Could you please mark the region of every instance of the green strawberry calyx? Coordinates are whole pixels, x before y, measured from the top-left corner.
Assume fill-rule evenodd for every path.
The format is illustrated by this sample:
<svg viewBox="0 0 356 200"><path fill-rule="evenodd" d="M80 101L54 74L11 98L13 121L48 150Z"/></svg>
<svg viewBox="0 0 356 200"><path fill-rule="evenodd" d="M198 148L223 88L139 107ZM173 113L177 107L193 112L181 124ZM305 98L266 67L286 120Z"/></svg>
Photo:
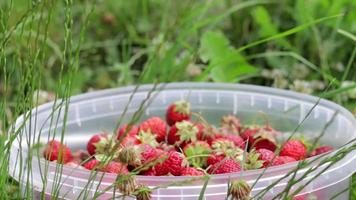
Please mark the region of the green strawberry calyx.
<svg viewBox="0 0 356 200"><path fill-rule="evenodd" d="M262 167L264 162L264 161L259 159L260 155L255 149L253 149L248 153L247 157L243 163L244 170L245 169L250 170L254 169L258 169Z"/></svg>
<svg viewBox="0 0 356 200"><path fill-rule="evenodd" d="M189 115L191 112L190 107L190 103L184 100L180 100L182 101L178 101L174 103L175 107L174 106L174 111L184 115Z"/></svg>
<svg viewBox="0 0 356 200"><path fill-rule="evenodd" d="M180 142L189 141L195 142L197 140L196 136L199 130L194 124L188 121L184 121L176 123L176 126L178 130L176 134L180 136Z"/></svg>
<svg viewBox="0 0 356 200"><path fill-rule="evenodd" d="M115 143L112 139L112 137L111 135L107 135L107 137L100 137L100 141L98 141L98 142L94 144L95 148L96 148L95 151L100 154L104 154L110 152L112 149L113 151L114 145L115 147Z"/></svg>
<svg viewBox="0 0 356 200"><path fill-rule="evenodd" d="M148 144L153 147L157 147L159 144L156 139L156 135L152 134L152 133L149 128L149 130L147 131L145 131L141 130L136 137L140 142L144 144Z"/></svg>

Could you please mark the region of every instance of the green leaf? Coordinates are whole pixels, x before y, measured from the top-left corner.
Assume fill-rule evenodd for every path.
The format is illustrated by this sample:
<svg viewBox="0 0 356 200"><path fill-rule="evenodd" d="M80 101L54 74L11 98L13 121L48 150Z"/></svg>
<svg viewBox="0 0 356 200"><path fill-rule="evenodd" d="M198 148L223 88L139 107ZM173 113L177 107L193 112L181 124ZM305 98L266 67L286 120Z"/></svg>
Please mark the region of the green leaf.
<svg viewBox="0 0 356 200"><path fill-rule="evenodd" d="M211 72L211 78L216 82L236 82L239 76L249 74L255 73L257 72L256 68L251 65L235 50L231 50L227 52L226 53L226 54L218 59L215 60L210 64L213 65Z"/></svg>
<svg viewBox="0 0 356 200"><path fill-rule="evenodd" d="M205 62L224 56L225 52L229 50L229 42L227 38L220 32L213 32L209 31L209 32L204 33L202 37L200 42L201 44L199 51L201 59Z"/></svg>
<svg viewBox="0 0 356 200"><path fill-rule="evenodd" d="M205 62L209 62L209 66L200 78L201 79L206 79L208 75L216 82L236 82L239 76L254 73L257 71L254 67L247 62L243 56L232 47L230 46L229 41L221 32L214 32L210 31L205 33L202 37L201 41L201 45L199 51L201 59Z"/></svg>
<svg viewBox="0 0 356 200"><path fill-rule="evenodd" d="M252 10L252 15L254 19L254 20L258 26L259 33L260 37L266 37L274 35L279 33L278 27L273 23L270 15L266 9L262 6L258 6ZM283 38L276 40L277 43L282 46L290 48L292 46Z"/></svg>
<svg viewBox="0 0 356 200"><path fill-rule="evenodd" d="M278 32L277 27L273 24L270 16L268 12L264 7L260 6L258 6L252 10L252 15L254 19L254 20L259 27L259 34L264 37L273 35L277 33Z"/></svg>

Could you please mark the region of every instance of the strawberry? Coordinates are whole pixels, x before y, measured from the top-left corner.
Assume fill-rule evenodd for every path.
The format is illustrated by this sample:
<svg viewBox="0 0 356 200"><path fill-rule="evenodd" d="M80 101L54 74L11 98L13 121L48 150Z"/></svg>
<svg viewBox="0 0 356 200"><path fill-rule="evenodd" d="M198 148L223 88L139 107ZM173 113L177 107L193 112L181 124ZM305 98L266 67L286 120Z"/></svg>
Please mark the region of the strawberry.
<svg viewBox="0 0 356 200"><path fill-rule="evenodd" d="M128 174L129 172L126 165L123 164L119 162L111 161L103 167L102 166L101 171L108 173L123 174Z"/></svg>
<svg viewBox="0 0 356 200"><path fill-rule="evenodd" d="M161 142L165 140L166 134L167 126L166 122L159 117L152 117L148 119L141 123L140 127L140 131L149 132L156 136L156 140L159 142Z"/></svg>
<svg viewBox="0 0 356 200"><path fill-rule="evenodd" d="M275 158L272 163L272 166L276 166L281 165L292 162L297 161L293 158L288 156L279 156L275 157Z"/></svg>
<svg viewBox="0 0 356 200"><path fill-rule="evenodd" d="M171 151L173 152L170 152L166 153L167 158L161 163L160 163L153 167L156 172L156 175L159 176L170 174L177 176L181 175L182 171L187 164L186 160L185 162L185 157L180 153L176 152Z"/></svg>
<svg viewBox="0 0 356 200"><path fill-rule="evenodd" d="M142 144L139 146L140 156L140 157L142 165L148 164L156 159L157 159L158 155L157 154L157 150L151 146L147 144Z"/></svg>
<svg viewBox="0 0 356 200"><path fill-rule="evenodd" d="M301 141L292 139L283 144L282 148L280 152L280 156L288 156L293 158L296 160L300 160L306 157L307 153L307 150L305 146Z"/></svg>
<svg viewBox="0 0 356 200"><path fill-rule="evenodd" d="M208 166L213 165L216 163L220 162L221 161L225 158L225 155L221 154L218 154L214 152L208 156L207 159L207 164Z"/></svg>
<svg viewBox="0 0 356 200"><path fill-rule="evenodd" d="M241 130L241 125L240 121L236 116L232 115L225 115L227 116L223 116L221 120L221 129L222 133L226 134L230 134L239 135Z"/></svg>
<svg viewBox="0 0 356 200"><path fill-rule="evenodd" d="M166 152L172 151L176 151L175 147L172 145L166 144L168 143L159 143L157 147L155 148L162 150Z"/></svg>
<svg viewBox="0 0 356 200"><path fill-rule="evenodd" d="M148 176L156 176L156 173L154 169L155 168L151 168L145 171L140 172L141 175Z"/></svg>
<svg viewBox="0 0 356 200"><path fill-rule="evenodd" d="M157 147L159 144L156 139L156 135L152 134L150 130L146 132L142 130L141 130L136 137L138 141L138 143L145 144L147 144L153 147Z"/></svg>
<svg viewBox="0 0 356 200"><path fill-rule="evenodd" d="M187 167L183 169L181 175L184 176L204 176L205 174L204 172L192 167Z"/></svg>
<svg viewBox="0 0 356 200"><path fill-rule="evenodd" d="M139 129L136 125L132 125L124 124L119 130L117 136L117 140L122 142L120 143L123 144L125 146L136 144L139 144L139 141L137 141L136 136L138 135ZM126 129L130 128L129 129L129 130Z"/></svg>
<svg viewBox="0 0 356 200"><path fill-rule="evenodd" d="M167 140L169 144L184 147L184 145L188 142L192 142L196 141L196 136L199 130L198 129L194 124L188 121L180 121L182 122L178 122L171 127L168 134L168 140Z"/></svg>
<svg viewBox="0 0 356 200"><path fill-rule="evenodd" d="M183 151L188 160L193 166L198 167L202 167L206 166L207 162L207 158L206 155L208 155L211 153L211 149L209 144L207 142L203 141L197 141L188 144L184 147Z"/></svg>
<svg viewBox="0 0 356 200"><path fill-rule="evenodd" d="M245 154L245 162L242 163L244 169L248 170L259 169L264 166L263 165L264 161L260 160L260 154L254 149L253 148L250 152L246 153Z"/></svg>
<svg viewBox="0 0 356 200"><path fill-rule="evenodd" d="M110 141L112 137L105 133L102 134L97 134L91 137L87 144L87 149L90 155L93 155L97 153L101 153L101 154L106 152L110 149L113 144L114 146L113 142Z"/></svg>
<svg viewBox="0 0 356 200"><path fill-rule="evenodd" d="M259 153L259 159L265 162L263 162L263 167L267 167L272 160L275 156L274 152L271 151L267 149L259 149L255 152Z"/></svg>
<svg viewBox="0 0 356 200"><path fill-rule="evenodd" d="M190 103L184 100L180 100L182 101L177 101L170 105L168 107L166 114L166 120L168 124L168 125L172 126L173 125L177 122L180 122L184 120L189 120L191 116L190 105Z"/></svg>
<svg viewBox="0 0 356 200"><path fill-rule="evenodd" d="M72 160L73 158L72 153L71 155L71 150L65 145L56 140L53 140L48 142L44 150L43 154L45 158L46 159L51 161L55 161L55 160L59 163L66 163Z"/></svg>
<svg viewBox="0 0 356 200"><path fill-rule="evenodd" d="M139 141L137 134L136 136L131 136L129 135L127 136L122 140L120 144L125 147L126 146L130 146L137 145L141 143L140 139Z"/></svg>
<svg viewBox="0 0 356 200"><path fill-rule="evenodd" d="M141 153L141 161L142 165L137 167L140 169L138 169L141 175L152 176L156 176L156 173L155 166L164 161L168 157L166 152L161 150L162 149L156 149L146 144L142 144L139 146L139 150Z"/></svg>
<svg viewBox="0 0 356 200"><path fill-rule="evenodd" d="M212 174L221 174L237 172L241 171L241 167L239 163L233 159L229 158L227 159L225 159L220 162L216 163L209 168L209 173Z"/></svg>
<svg viewBox="0 0 356 200"><path fill-rule="evenodd" d="M84 164L83 163L83 167L84 167L89 170L92 170L100 164L100 161L95 159L91 159L93 160L90 160Z"/></svg>
<svg viewBox="0 0 356 200"><path fill-rule="evenodd" d="M329 152L334 150L335 149L331 146L327 146L328 145L324 146L321 146L317 148L309 154L309 158L310 157L318 155Z"/></svg>
<svg viewBox="0 0 356 200"><path fill-rule="evenodd" d="M240 136L232 134L228 134L224 135L221 137L229 140L232 141L235 145L236 146L242 149L245 149L245 143L244 141Z"/></svg>
<svg viewBox="0 0 356 200"><path fill-rule="evenodd" d="M223 138L218 138L220 139L216 139L212 144L213 151L217 153L219 155L223 155L226 157L232 158L238 160L242 160L242 158L243 150L238 147L236 147L234 143L231 141L227 139Z"/></svg>
<svg viewBox="0 0 356 200"><path fill-rule="evenodd" d="M214 140L218 138L221 138L221 136L218 132L215 127L199 123L195 125L198 127L197 139L199 140L208 142L211 145Z"/></svg>
<svg viewBox="0 0 356 200"><path fill-rule="evenodd" d="M262 127L258 126L252 126L246 127L242 130L241 135L242 139L246 141L247 139L248 141L249 149L255 148L257 150L262 148L272 150L270 151L275 151L276 147L277 147L276 143L276 138L280 133L270 127L266 125Z"/></svg>
<svg viewBox="0 0 356 200"><path fill-rule="evenodd" d="M126 124L124 125L119 129L117 137L117 140L119 140L123 137L125 136L123 135L130 136L134 136L138 135L139 129L136 125L131 125L130 127L128 126L130 125ZM126 129L128 129L129 127L129 130Z"/></svg>

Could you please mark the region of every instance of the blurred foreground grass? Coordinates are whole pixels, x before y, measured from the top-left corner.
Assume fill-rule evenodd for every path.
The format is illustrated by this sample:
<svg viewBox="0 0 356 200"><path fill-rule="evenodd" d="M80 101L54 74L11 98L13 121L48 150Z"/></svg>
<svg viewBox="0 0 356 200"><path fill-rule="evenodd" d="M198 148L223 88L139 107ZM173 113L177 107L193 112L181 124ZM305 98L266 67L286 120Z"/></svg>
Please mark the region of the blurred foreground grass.
<svg viewBox="0 0 356 200"><path fill-rule="evenodd" d="M256 84L288 89L324 97L341 104L356 114L356 68L355 64L356 46L356 1L348 0L315 0L255 1L227 0L223 1L157 0L137 0L125 1L121 0L91 1L40 1L11 0L0 2L1 9L0 24L0 61L1 67L0 86L1 110L0 127L3 136L15 118L34 105L20 106L35 96L40 104L65 94L64 82L74 76L70 95L88 91L140 83L183 81L206 81ZM6 184L8 178L2 178L0 184ZM17 188L11 184L9 194ZM353 189L352 196L356 199L356 189ZM70 5L71 11L66 10L66 5ZM332 87L325 91L329 84ZM39 90L39 96L34 95ZM71 70L74 65L76 70Z"/></svg>

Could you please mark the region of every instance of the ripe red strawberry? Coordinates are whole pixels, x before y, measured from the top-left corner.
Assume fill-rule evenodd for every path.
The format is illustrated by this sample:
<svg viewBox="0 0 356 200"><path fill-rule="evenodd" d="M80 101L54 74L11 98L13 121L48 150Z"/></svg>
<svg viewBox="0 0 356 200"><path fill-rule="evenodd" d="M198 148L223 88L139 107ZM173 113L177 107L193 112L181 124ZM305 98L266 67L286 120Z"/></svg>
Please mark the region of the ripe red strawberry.
<svg viewBox="0 0 356 200"><path fill-rule="evenodd" d="M232 115L225 115L227 116L223 116L221 120L221 130L223 134L230 134L239 135L241 130L241 125L240 121L236 116Z"/></svg>
<svg viewBox="0 0 356 200"><path fill-rule="evenodd" d="M168 154L167 152L160 149L156 149L151 147L147 147L150 145L144 145L143 147L139 147L139 149L142 151L146 151L141 153L141 163L142 161L143 165L137 167L140 167L140 174L145 175L154 176L158 175L156 173L155 166L162 163L168 158ZM172 151L175 152L177 151Z"/></svg>
<svg viewBox="0 0 356 200"><path fill-rule="evenodd" d="M272 166L276 166L281 165L292 162L297 161L293 158L288 156L277 156L273 161Z"/></svg>
<svg viewBox="0 0 356 200"><path fill-rule="evenodd" d="M198 127L197 139L199 140L209 142L207 143L211 145L214 140L218 138L221 138L221 134L217 131L215 127L206 125L199 123L195 125Z"/></svg>
<svg viewBox="0 0 356 200"><path fill-rule="evenodd" d="M193 166L198 167L203 167L207 165L207 157L204 155L208 155L211 153L211 149L209 144L207 142L203 141L198 141L187 144L183 149L183 151L188 160Z"/></svg>
<svg viewBox="0 0 356 200"><path fill-rule="evenodd" d="M209 173L212 174L221 174L237 172L241 171L241 167L239 163L233 159L229 158L227 159L225 159L220 162L216 163L209 168Z"/></svg>
<svg viewBox="0 0 356 200"><path fill-rule="evenodd" d="M160 150L162 150L166 152L172 151L176 151L175 147L172 145L170 145L166 143L159 143L157 147L156 148Z"/></svg>
<svg viewBox="0 0 356 200"><path fill-rule="evenodd" d="M139 147L139 149L141 157L141 164L143 165L147 165L149 163L154 161L158 157L156 149L151 146L147 144L141 144Z"/></svg>
<svg viewBox="0 0 356 200"><path fill-rule="evenodd" d="M52 161L56 161L59 163L66 163L72 160L73 158L71 151L66 145L62 144L58 141L57 140L53 140L48 142L43 153L45 159Z"/></svg>
<svg viewBox="0 0 356 200"><path fill-rule="evenodd" d="M205 174L204 172L192 167L187 167L183 169L181 175L182 176L204 176Z"/></svg>
<svg viewBox="0 0 356 200"><path fill-rule="evenodd" d="M177 101L170 105L167 110L166 115L166 120L168 124L168 125L172 126L173 125L177 122L180 122L184 120L189 120L191 116L190 105L190 103L184 100L180 101Z"/></svg>
<svg viewBox="0 0 356 200"><path fill-rule="evenodd" d="M161 163L156 165L154 168L155 171L157 176L161 176L169 174L171 174L175 176L180 176L182 172L182 171L187 164L187 163L184 157L181 153L171 151L173 152L167 152L167 158Z"/></svg>
<svg viewBox="0 0 356 200"><path fill-rule="evenodd" d="M207 161L207 166L214 165L214 164L219 162L223 160L225 157L225 155L221 154L216 154L218 153L214 152L208 156Z"/></svg>
<svg viewBox="0 0 356 200"><path fill-rule="evenodd" d="M122 136L126 135L126 137L130 136L132 137L136 137L134 136L138 135L139 129L136 125L132 125L130 126L130 130L126 130L128 129L128 124L123 125L120 129L119 129L117 137L117 140L123 140Z"/></svg>
<svg viewBox="0 0 356 200"><path fill-rule="evenodd" d="M335 149L331 146L327 146L327 145L325 146L321 146L317 148L313 151L310 153L309 157L315 156L318 155L329 152L334 150Z"/></svg>
<svg viewBox="0 0 356 200"><path fill-rule="evenodd" d="M139 174L146 176L156 176L156 172L155 172L154 168L151 168L145 171L143 171Z"/></svg>
<svg viewBox="0 0 356 200"><path fill-rule="evenodd" d="M242 149L245 149L245 143L244 141L240 136L231 134L228 134L224 135L221 137L227 139L231 141L238 147Z"/></svg>
<svg viewBox="0 0 356 200"><path fill-rule="evenodd" d="M265 161L263 163L263 167L267 167L272 160L275 156L274 152L271 151L267 149L258 149L256 152L260 154L259 156L259 160Z"/></svg>
<svg viewBox="0 0 356 200"><path fill-rule="evenodd" d="M194 124L188 121L180 121L182 122L178 122L171 127L168 134L168 143L172 145L177 145L183 147L188 142L193 142L197 140L196 137L197 134L199 130L198 129Z"/></svg>
<svg viewBox="0 0 356 200"><path fill-rule="evenodd" d="M112 161L110 162L102 168L101 167L101 171L108 173L123 174L128 174L129 172L126 165L122 164L123 163L117 162Z"/></svg>
<svg viewBox="0 0 356 200"><path fill-rule="evenodd" d="M127 136L122 140L120 144L125 147L127 146L131 146L140 144L141 142L138 138L137 136L131 136L129 135Z"/></svg>
<svg viewBox="0 0 356 200"><path fill-rule="evenodd" d="M307 153L307 150L305 146L301 141L297 140L290 140L285 143L284 143L280 152L280 156L288 156L293 158L296 160L300 160L306 157Z"/></svg>
<svg viewBox="0 0 356 200"><path fill-rule="evenodd" d="M90 160L87 162L83 164L83 168L84 167L89 170L92 170L100 164L100 161L96 160L97 159L94 159Z"/></svg>
<svg viewBox="0 0 356 200"><path fill-rule="evenodd" d="M102 153L106 152L106 150L110 149L110 137L108 134L104 133L103 134L99 134L92 136L90 140L88 141L87 145L87 149L90 155L94 155L96 153Z"/></svg>
<svg viewBox="0 0 356 200"><path fill-rule="evenodd" d="M258 126L251 126L246 128L242 130L241 135L240 135L245 141L248 140L249 149L255 148L257 150L262 148L272 150L270 151L275 151L275 150L277 146L276 138L280 133L270 127L266 125L262 127Z"/></svg>
<svg viewBox="0 0 356 200"><path fill-rule="evenodd" d="M156 140L159 142L161 142L165 140L166 134L167 126L166 122L159 117L152 117L148 119L141 123L140 127L140 131L149 132L156 136Z"/></svg>

